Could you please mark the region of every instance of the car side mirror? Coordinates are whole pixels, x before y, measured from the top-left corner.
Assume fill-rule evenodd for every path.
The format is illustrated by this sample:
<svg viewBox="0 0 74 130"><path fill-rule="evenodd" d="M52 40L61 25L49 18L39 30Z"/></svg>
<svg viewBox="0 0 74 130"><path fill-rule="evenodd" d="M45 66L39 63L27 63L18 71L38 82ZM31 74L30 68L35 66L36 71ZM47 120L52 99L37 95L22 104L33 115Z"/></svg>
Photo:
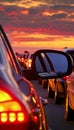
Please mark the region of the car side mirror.
<svg viewBox="0 0 74 130"><path fill-rule="evenodd" d="M39 50L34 53L32 61L32 75L35 77L44 79L55 78L64 77L62 76L70 75L72 71L72 61L69 55L64 52L56 50L49 50L45 49L43 50Z"/></svg>

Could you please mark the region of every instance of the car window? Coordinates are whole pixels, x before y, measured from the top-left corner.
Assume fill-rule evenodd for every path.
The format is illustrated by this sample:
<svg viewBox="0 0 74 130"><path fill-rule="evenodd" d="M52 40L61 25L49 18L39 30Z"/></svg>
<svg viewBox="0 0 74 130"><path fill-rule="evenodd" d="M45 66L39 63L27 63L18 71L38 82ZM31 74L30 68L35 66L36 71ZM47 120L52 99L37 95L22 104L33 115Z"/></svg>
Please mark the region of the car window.
<svg viewBox="0 0 74 130"><path fill-rule="evenodd" d="M3 61L1 53L1 48L0 50L0 64L3 64Z"/></svg>
<svg viewBox="0 0 74 130"><path fill-rule="evenodd" d="M6 43L6 41L2 33L0 31L0 48L4 48L2 49L5 50L5 57L8 57L9 63L11 67L11 69L13 73L16 72L17 72L17 68L15 64L14 60L9 48ZM1 61L2 63L2 58Z"/></svg>
<svg viewBox="0 0 74 130"><path fill-rule="evenodd" d="M0 64L4 66L4 63L6 63L6 58L5 57L7 57L7 55L5 55L5 48L2 45L3 44L2 38L0 37ZM7 64L5 64L6 66ZM5 58L5 59L4 58Z"/></svg>
<svg viewBox="0 0 74 130"><path fill-rule="evenodd" d="M6 50L5 47L3 46L3 42L0 34L0 69L1 71L0 71L0 76L1 78L4 78L4 76L3 75L4 73L3 73L3 70L7 71L7 73L10 73L11 76L12 71L11 71L10 63L8 62L9 58L7 58L8 57L8 54L6 53ZM11 84L10 79L8 77L7 80ZM3 73L3 74L2 73Z"/></svg>

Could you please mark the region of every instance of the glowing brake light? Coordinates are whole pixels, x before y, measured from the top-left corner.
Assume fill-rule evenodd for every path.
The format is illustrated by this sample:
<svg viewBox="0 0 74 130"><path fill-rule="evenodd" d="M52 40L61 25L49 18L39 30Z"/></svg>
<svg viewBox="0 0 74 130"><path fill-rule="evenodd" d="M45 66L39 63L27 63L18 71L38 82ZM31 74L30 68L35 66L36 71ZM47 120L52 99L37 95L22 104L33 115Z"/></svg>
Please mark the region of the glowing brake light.
<svg viewBox="0 0 74 130"><path fill-rule="evenodd" d="M69 76L65 76L61 79L65 80L69 79Z"/></svg>
<svg viewBox="0 0 74 130"><path fill-rule="evenodd" d="M12 100L12 99L9 94L1 90L0 91L0 102L2 102L8 100Z"/></svg>
<svg viewBox="0 0 74 130"><path fill-rule="evenodd" d="M19 101L18 101L7 92L3 90L0 90L0 123L16 123L27 122L29 118L28 119L28 114L26 110Z"/></svg>

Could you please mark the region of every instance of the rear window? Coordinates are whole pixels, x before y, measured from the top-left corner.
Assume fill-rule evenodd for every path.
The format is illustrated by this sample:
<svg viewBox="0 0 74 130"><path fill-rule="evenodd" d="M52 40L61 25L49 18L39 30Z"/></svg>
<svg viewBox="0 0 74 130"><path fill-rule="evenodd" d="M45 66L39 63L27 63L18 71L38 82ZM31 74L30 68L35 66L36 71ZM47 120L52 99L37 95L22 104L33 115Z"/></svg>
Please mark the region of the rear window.
<svg viewBox="0 0 74 130"><path fill-rule="evenodd" d="M4 48L2 45L3 43L1 37L0 38L0 64L4 64L4 63L3 59L4 61L4 56L3 55L5 51L4 50L3 52Z"/></svg>
<svg viewBox="0 0 74 130"><path fill-rule="evenodd" d="M1 52L0 53L0 64L4 64L3 63Z"/></svg>

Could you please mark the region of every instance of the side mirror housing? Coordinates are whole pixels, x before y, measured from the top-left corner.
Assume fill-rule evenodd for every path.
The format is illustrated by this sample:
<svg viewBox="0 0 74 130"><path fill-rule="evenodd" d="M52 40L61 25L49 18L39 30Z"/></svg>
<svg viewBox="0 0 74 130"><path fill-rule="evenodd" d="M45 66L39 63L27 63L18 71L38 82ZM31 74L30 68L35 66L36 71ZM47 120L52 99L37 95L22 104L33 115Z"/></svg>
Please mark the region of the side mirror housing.
<svg viewBox="0 0 74 130"><path fill-rule="evenodd" d="M62 77L68 75L70 75L72 71L72 61L69 55L64 52L55 50L42 49L44 50L39 50L34 53L32 61L32 73L34 77L39 78L46 79L53 78L57 78Z"/></svg>

